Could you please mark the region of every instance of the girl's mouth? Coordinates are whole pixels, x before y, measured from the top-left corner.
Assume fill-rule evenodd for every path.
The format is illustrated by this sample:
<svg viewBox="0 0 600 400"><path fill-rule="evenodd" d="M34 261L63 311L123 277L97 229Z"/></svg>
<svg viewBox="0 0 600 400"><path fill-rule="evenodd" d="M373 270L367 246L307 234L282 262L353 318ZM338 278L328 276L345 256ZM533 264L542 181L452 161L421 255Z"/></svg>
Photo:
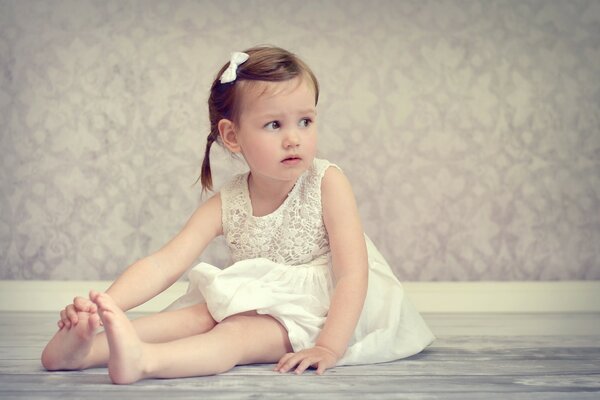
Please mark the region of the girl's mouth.
<svg viewBox="0 0 600 400"><path fill-rule="evenodd" d="M283 164L288 165L295 165L301 162L301 158L297 156L293 156L286 158L283 160L282 161Z"/></svg>

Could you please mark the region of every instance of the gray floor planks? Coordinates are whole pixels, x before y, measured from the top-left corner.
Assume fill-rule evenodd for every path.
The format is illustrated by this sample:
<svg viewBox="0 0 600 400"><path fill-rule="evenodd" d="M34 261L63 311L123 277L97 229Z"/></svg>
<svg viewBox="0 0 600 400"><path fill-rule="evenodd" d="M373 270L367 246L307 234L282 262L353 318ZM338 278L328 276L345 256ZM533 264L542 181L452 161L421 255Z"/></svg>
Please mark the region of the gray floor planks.
<svg viewBox="0 0 600 400"><path fill-rule="evenodd" d="M40 367L39 358L41 349L53 332L56 315L45 313L5 313L0 313L0 399L124 398L133 399L153 399L216 398L220 399L323 398L329 399L344 398L378 399L389 398L424 399L600 399L600 314L426 314L425 317L438 339L427 351L405 360L384 364L335 368L322 377L310 372L302 376L282 375L271 372L270 364L240 367L220 376L166 380L146 380L130 386L111 385L104 368L78 372L47 373Z"/></svg>

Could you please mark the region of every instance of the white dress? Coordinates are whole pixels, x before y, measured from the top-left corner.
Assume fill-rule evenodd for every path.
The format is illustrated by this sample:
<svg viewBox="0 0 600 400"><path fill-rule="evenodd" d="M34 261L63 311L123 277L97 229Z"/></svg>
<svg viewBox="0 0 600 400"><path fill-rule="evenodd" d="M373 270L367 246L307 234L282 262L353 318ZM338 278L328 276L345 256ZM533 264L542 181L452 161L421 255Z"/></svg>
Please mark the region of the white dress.
<svg viewBox="0 0 600 400"><path fill-rule="evenodd" d="M292 348L297 351L313 347L326 318L335 283L330 263L329 243L322 216L321 199L321 180L327 168L334 165L325 160L315 159L313 166L300 177L282 205L271 214L261 217L253 217L247 183L248 173L238 175L221 190L223 232L234 263L223 270L206 263L200 263L189 272L189 290L169 308L175 308L205 302L213 318L218 322L229 316L251 310L274 317L286 328ZM421 351L434 340L434 336L414 307L405 296L403 288L380 253L365 235L369 263L368 290L362 313L345 355L339 360L338 365L364 364L390 361L411 356Z"/></svg>

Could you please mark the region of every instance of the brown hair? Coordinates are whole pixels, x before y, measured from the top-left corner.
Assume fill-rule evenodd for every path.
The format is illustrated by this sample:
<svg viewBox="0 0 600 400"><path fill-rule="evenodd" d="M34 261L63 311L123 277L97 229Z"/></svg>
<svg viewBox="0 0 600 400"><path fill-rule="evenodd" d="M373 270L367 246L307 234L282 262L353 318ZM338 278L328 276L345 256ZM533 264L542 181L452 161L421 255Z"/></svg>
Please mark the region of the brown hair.
<svg viewBox="0 0 600 400"><path fill-rule="evenodd" d="M212 191L212 177L210 165L210 149L214 142L221 144L218 124L221 119L228 119L236 122L239 116L239 101L242 85L237 84L242 81L257 81L278 82L290 80L299 76L307 78L313 84L315 91L315 106L318 102L319 88L317 79L308 66L294 54L281 48L270 46L260 46L244 50L249 56L248 60L237 68L237 78L231 83L220 83L220 76L229 65L229 61L221 68L212 84L208 101L210 126L210 132L207 138L204 159L202 165L200 179L203 191Z"/></svg>

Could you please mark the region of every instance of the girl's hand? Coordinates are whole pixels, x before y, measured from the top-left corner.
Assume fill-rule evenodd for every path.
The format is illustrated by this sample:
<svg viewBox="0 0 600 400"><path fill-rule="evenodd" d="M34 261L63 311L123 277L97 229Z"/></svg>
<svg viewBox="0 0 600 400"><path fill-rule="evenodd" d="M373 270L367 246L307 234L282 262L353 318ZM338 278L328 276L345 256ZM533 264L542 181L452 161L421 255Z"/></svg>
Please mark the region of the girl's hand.
<svg viewBox="0 0 600 400"><path fill-rule="evenodd" d="M316 374L320 375L323 374L326 369L334 367L339 357L332 351L322 346L317 346L295 353L287 353L281 358L274 370L275 372L286 373L295 367L295 374L302 374L308 367L312 366L317 368Z"/></svg>
<svg viewBox="0 0 600 400"><path fill-rule="evenodd" d="M97 313L97 307L92 301L87 298L81 297L76 297L73 301L73 303L65 307L60 313L60 319L57 324L60 330L65 327L68 328L77 324L78 320L77 313L80 312Z"/></svg>

